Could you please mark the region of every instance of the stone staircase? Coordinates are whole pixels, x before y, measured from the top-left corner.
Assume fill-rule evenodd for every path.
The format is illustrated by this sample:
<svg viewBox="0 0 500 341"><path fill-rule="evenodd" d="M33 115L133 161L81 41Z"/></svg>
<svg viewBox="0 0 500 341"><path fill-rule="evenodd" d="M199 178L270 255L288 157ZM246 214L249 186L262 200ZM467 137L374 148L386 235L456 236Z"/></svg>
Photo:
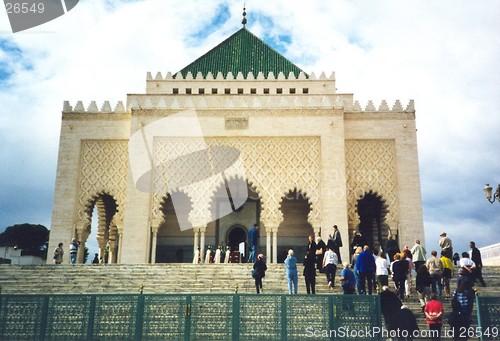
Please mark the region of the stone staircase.
<svg viewBox="0 0 500 341"><path fill-rule="evenodd" d="M2 294L82 294L111 293L137 293L141 291L148 293L255 293L254 281L251 277L252 264L204 264L170 263L151 265L82 265L0 265L0 285ZM268 264L266 276L263 280L264 293L288 293L284 264ZM488 287L477 287L478 294L482 296L500 296L500 267L486 267L482 273ZM404 302L415 314L421 329L428 329L416 295L413 289L411 297ZM338 281L338 270L334 289L328 288L324 274L318 274L317 278L316 293L321 294L342 294ZM301 266L299 272L299 294L306 294L304 279ZM449 312L451 308L449 299L444 299L445 312ZM452 279L451 289L455 289L456 281ZM478 322L474 316L474 325Z"/></svg>

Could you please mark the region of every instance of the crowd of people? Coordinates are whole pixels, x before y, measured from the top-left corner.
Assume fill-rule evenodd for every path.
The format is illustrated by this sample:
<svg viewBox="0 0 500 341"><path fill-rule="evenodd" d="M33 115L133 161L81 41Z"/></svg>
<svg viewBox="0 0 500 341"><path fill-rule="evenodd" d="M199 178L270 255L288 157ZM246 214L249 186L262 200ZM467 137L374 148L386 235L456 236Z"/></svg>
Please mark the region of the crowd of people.
<svg viewBox="0 0 500 341"><path fill-rule="evenodd" d="M342 243L337 226L335 226L326 243L319 237L309 236L303 263L303 273L307 294L316 294L317 277L324 276L326 284L329 288L335 287L337 268L341 265L338 281L344 294L371 295L375 292L380 295L383 316L388 330L403 329L409 331L409 340L413 330L418 329L414 313L404 304L412 295L416 295L421 306L421 313L424 314L433 340L439 340L444 319L449 323L455 339L461 339L459 331L470 327L475 296L475 283L486 286L482 273L482 265L481 254L472 240L470 244L470 251L460 254L454 253L451 239L443 231L438 242L439 250L432 250L429 255L419 239L411 248L406 246L401 250L395 237L389 234L385 245L379 250L371 250L359 232L355 234L352 245L351 261L341 262L340 251ZM291 248L284 262L289 294L298 294L298 277L297 260ZM262 279L255 278L257 293L262 292ZM449 302L449 309L444 307L443 301ZM254 268L258 266L259 260L254 264Z"/></svg>

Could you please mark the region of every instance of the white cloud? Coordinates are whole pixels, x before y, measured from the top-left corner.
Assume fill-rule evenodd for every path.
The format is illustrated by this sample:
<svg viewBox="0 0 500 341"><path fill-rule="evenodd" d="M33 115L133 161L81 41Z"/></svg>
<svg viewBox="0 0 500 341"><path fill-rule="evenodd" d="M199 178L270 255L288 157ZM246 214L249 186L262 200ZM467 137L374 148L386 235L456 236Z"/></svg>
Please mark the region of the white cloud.
<svg viewBox="0 0 500 341"><path fill-rule="evenodd" d="M499 2L435 1L396 2L392 1L315 1L302 2L255 0L247 3L247 28L259 37L289 37L289 41L282 44L286 57L308 72L336 72L338 92L353 93L362 104L372 98L377 106L384 98L390 104L398 98L404 104L415 98L425 227L429 239L436 238L441 229L446 229L454 239L469 239L467 232L474 227L488 235L482 242L499 242L499 205L489 206L481 191L485 182L500 183L499 134L500 43L498 15L500 6ZM77 100L115 103L126 98L126 93L144 93L146 71L176 72L241 28L241 5L229 0L193 1L168 0L122 1L83 0L66 15L29 31L11 34L6 13L0 13L0 40L18 48L22 54L0 48L0 64L12 67L13 73L7 82L0 82L0 148L3 161L0 170L2 184L0 228L26 221L50 226L62 102L67 99L74 105ZM227 20L215 27L207 27L226 7L229 12Z"/></svg>

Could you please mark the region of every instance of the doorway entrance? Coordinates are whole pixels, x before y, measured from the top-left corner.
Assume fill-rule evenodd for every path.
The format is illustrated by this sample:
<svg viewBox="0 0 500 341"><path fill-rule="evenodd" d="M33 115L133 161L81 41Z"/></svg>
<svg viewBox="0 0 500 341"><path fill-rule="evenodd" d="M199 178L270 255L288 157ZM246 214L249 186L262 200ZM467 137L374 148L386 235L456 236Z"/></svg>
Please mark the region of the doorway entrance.
<svg viewBox="0 0 500 341"><path fill-rule="evenodd" d="M247 258L247 250L248 246L246 242L247 240L247 230L243 226L239 225L233 225L228 231L226 241L227 241L227 245L230 249L232 259L233 255L237 254L239 259L241 256L241 262L245 262ZM241 251L240 249L240 244L243 243Z"/></svg>
<svg viewBox="0 0 500 341"><path fill-rule="evenodd" d="M387 230L385 222L385 219L388 209L384 199L376 192L369 191L360 199L358 200L357 211L360 219L359 230L372 250L375 248L380 249L381 246L384 247L384 239L387 235Z"/></svg>

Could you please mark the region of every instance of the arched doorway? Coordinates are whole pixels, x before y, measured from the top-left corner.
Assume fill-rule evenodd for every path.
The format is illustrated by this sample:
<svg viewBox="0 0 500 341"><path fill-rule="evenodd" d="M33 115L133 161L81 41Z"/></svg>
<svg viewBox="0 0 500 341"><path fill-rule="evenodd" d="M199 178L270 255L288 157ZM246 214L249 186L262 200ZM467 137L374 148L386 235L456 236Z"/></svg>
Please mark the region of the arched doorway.
<svg viewBox="0 0 500 341"><path fill-rule="evenodd" d="M247 258L248 247L247 242L247 235L248 237L247 231L243 226L239 225L234 225L228 230L226 240L227 245L230 249L231 253L240 251L239 247L241 243L244 243L243 256L242 261L245 261Z"/></svg>
<svg viewBox="0 0 500 341"><path fill-rule="evenodd" d="M308 221L308 216L310 212L310 203L308 198L301 192L296 189L290 191L287 195L283 197L280 205L283 216L283 220L278 228L277 263L283 262L287 255L288 250L292 248L298 261L302 261L305 255L309 235L314 235L314 231L311 224Z"/></svg>
<svg viewBox="0 0 500 341"><path fill-rule="evenodd" d="M183 192L176 191L172 193L169 193L163 198L160 209L165 221L159 226L156 241L155 263L174 263L191 262L193 257L193 229L181 230L182 225L189 226L189 214L192 208L192 204L190 198Z"/></svg>
<svg viewBox="0 0 500 341"><path fill-rule="evenodd" d="M114 217L117 212L117 204L115 199L110 194L102 193L93 198L87 207L86 211L88 215L89 223L85 232L87 235L83 249L90 253L82 257L78 262L89 262L93 261L94 256L97 252L98 259L104 263L117 263L118 257L118 251L119 239L116 225L112 223Z"/></svg>
<svg viewBox="0 0 500 341"><path fill-rule="evenodd" d="M371 249L377 248L378 249L384 245L385 238L387 237L387 230L385 222L385 218L388 211L387 206L384 199L376 192L370 191L358 200L357 208L357 212L360 219L359 229Z"/></svg>

